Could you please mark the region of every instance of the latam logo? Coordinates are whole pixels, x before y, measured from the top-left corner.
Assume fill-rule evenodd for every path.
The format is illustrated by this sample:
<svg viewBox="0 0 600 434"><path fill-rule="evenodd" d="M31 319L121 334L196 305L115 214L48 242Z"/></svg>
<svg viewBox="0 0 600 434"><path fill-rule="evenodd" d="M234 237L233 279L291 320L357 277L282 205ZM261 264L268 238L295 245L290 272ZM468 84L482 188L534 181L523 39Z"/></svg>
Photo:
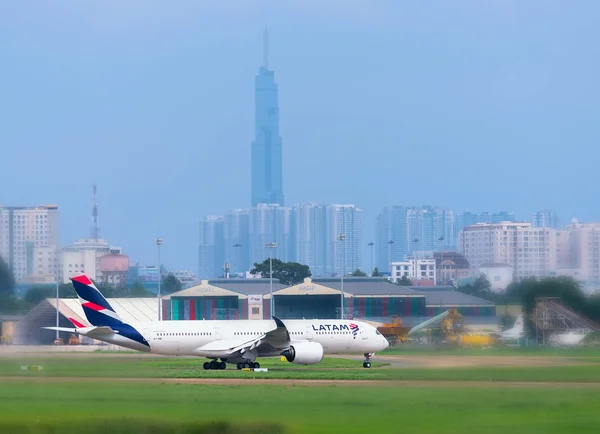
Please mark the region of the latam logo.
<svg viewBox="0 0 600 434"><path fill-rule="evenodd" d="M354 336L356 336L359 330L359 325L352 323L348 325L342 324L339 325L335 324L328 324L312 325L313 331L351 331Z"/></svg>

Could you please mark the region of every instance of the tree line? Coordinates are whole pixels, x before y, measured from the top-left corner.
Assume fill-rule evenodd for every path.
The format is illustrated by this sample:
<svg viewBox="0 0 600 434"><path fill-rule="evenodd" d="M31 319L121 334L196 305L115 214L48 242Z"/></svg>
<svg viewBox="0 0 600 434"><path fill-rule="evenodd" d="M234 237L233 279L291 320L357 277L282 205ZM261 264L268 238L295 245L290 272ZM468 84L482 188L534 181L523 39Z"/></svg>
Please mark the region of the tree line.
<svg viewBox="0 0 600 434"><path fill-rule="evenodd" d="M564 305L579 314L593 321L600 322L600 294L587 295L583 290L580 283L570 277L550 277L542 279L528 278L509 284L503 294L492 291L491 284L484 274L471 283L456 289L461 292L494 302L498 305L519 304L522 308L524 314L529 318L535 307L536 299L542 297L558 297Z"/></svg>

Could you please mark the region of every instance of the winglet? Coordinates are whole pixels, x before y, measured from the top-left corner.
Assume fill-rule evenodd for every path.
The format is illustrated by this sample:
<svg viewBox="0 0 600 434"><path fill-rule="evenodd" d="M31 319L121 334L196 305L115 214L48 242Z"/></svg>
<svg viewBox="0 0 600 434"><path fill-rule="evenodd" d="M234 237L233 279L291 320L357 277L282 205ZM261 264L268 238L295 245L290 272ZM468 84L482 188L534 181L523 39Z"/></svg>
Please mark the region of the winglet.
<svg viewBox="0 0 600 434"><path fill-rule="evenodd" d="M283 322L278 318L276 316L272 316L272 317L276 324L278 328L281 327L285 328L285 326Z"/></svg>

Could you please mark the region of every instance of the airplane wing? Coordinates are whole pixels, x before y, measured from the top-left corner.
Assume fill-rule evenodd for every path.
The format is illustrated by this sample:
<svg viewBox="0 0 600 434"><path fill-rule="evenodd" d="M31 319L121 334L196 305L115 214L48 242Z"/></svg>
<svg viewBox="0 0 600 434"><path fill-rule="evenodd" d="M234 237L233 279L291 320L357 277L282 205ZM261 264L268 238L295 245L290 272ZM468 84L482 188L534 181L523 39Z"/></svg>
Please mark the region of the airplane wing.
<svg viewBox="0 0 600 434"><path fill-rule="evenodd" d="M193 351L200 356L213 357L231 357L241 356L247 352L252 351L262 354L278 354L286 349L290 347L290 337L289 332L282 321L278 318L273 316L276 327L263 335L255 337L251 339L229 340L220 340L211 342Z"/></svg>

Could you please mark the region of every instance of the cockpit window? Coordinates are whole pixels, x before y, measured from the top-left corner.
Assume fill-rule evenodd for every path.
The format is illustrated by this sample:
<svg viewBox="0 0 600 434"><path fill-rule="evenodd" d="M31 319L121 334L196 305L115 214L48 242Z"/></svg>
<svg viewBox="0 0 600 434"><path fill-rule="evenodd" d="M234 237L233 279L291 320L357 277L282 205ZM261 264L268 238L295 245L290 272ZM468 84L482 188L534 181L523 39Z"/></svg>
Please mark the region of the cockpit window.
<svg viewBox="0 0 600 434"><path fill-rule="evenodd" d="M376 334L379 335L380 335L382 334L378 331L380 330L376 330Z"/></svg>

